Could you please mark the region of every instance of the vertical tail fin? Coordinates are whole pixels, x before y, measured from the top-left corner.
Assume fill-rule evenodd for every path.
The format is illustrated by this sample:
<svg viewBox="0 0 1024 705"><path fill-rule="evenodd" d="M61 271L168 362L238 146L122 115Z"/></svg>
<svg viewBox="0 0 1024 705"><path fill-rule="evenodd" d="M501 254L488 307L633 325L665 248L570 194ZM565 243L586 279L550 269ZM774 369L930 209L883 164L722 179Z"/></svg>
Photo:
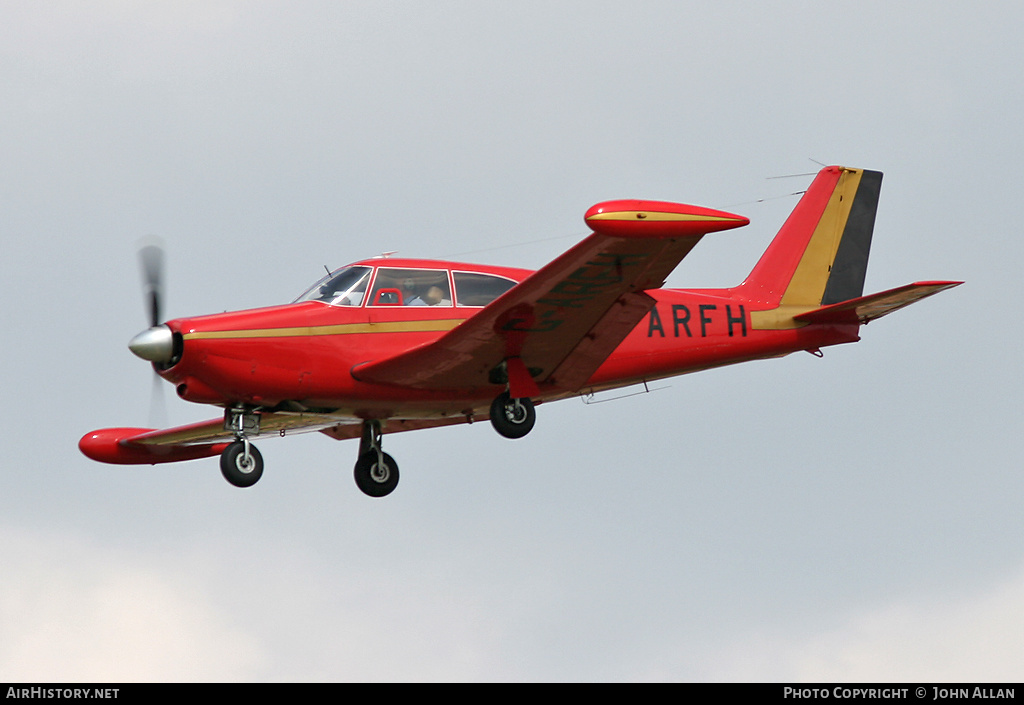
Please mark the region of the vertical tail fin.
<svg viewBox="0 0 1024 705"><path fill-rule="evenodd" d="M832 166L820 171L749 276L738 288L738 292L751 299L781 307L815 307L842 302L862 295L882 176L880 172Z"/></svg>

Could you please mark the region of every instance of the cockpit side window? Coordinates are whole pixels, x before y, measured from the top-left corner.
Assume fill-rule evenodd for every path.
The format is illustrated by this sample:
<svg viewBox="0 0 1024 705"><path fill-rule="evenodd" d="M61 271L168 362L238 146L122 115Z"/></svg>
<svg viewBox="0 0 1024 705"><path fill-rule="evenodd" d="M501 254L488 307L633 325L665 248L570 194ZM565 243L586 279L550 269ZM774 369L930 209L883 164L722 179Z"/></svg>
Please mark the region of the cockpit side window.
<svg viewBox="0 0 1024 705"><path fill-rule="evenodd" d="M369 304L373 306L452 306L451 288L447 270L388 268L378 268Z"/></svg>
<svg viewBox="0 0 1024 705"><path fill-rule="evenodd" d="M464 272L453 272L458 306L485 306L516 285L515 281L494 275Z"/></svg>
<svg viewBox="0 0 1024 705"><path fill-rule="evenodd" d="M315 284L295 301L320 301L334 305L343 306L361 306L368 283L371 268L360 266L342 268L329 274Z"/></svg>

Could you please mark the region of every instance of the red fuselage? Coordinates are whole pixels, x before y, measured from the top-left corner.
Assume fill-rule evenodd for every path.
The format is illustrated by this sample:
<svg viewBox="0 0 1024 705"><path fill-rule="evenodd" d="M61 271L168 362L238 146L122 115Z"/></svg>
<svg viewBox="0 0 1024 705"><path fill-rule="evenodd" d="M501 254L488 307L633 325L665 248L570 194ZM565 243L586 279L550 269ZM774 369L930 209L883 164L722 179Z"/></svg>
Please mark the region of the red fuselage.
<svg viewBox="0 0 1024 705"><path fill-rule="evenodd" d="M363 418L426 418L462 414L487 406L501 385L426 390L361 382L351 372L357 366L396 355L431 342L481 310L480 306L445 305L441 306L377 305L368 299L358 306L338 306L316 301L169 321L167 325L182 338L180 359L159 373L187 400L212 404L245 403L270 409L284 402L297 402L307 408L326 409ZM750 314L769 307L738 297L736 290L688 290L662 289L647 291L657 304L580 389L565 389L541 383L539 402L593 390L608 389L729 364L857 340L857 325L809 325L785 328L759 327ZM359 264L367 266L488 273L521 282L530 271L418 260L372 260Z"/></svg>

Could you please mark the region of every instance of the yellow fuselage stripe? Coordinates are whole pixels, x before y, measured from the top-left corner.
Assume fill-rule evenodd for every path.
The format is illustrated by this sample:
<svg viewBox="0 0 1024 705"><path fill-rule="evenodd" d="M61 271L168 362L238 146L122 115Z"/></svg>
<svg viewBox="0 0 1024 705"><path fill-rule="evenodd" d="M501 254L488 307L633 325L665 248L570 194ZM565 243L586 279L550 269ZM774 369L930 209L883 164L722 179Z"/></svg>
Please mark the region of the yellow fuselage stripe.
<svg viewBox="0 0 1024 705"><path fill-rule="evenodd" d="M464 319L443 319L439 320L407 321L359 323L317 326L216 331L197 331L183 334L183 339L190 340L237 339L287 337L303 337L335 335L417 332L447 332L462 323Z"/></svg>

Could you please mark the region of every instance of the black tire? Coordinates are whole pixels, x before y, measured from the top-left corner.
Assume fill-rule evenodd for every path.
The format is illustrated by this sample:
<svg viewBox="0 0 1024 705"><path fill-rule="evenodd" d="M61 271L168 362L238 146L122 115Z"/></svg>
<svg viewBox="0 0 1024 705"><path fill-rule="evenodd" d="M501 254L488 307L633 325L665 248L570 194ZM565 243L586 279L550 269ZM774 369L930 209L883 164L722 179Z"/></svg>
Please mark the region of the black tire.
<svg viewBox="0 0 1024 705"><path fill-rule="evenodd" d="M502 392L492 403L490 409L490 419L493 426L500 435L510 439L522 438L532 430L536 420L536 413L532 401L528 398L512 399L507 392Z"/></svg>
<svg viewBox="0 0 1024 705"><path fill-rule="evenodd" d="M235 441L222 452L220 460L221 470L224 477L230 484L241 488L253 486L262 476L264 464L261 454L255 446L249 444L249 456L247 461L245 455L245 444L241 441Z"/></svg>
<svg viewBox="0 0 1024 705"><path fill-rule="evenodd" d="M391 456L385 453L378 456L377 450L370 450L362 455L357 461L354 471L355 482L361 491L370 497L382 497L388 495L396 488L399 481L399 470L397 464ZM383 466L378 462L381 456L383 460Z"/></svg>

